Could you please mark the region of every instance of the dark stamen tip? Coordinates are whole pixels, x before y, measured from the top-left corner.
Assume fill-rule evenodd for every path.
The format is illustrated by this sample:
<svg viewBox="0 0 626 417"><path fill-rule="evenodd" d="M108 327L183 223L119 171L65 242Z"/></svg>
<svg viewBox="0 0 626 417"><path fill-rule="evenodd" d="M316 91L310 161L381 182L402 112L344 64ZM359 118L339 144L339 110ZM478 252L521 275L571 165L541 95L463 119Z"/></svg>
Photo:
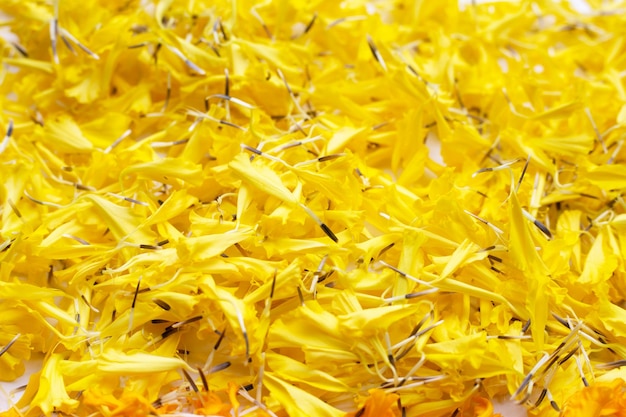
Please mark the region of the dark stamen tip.
<svg viewBox="0 0 626 417"><path fill-rule="evenodd" d="M338 243L338 238L326 224L322 223L320 226L321 228L329 238L330 238L336 243Z"/></svg>

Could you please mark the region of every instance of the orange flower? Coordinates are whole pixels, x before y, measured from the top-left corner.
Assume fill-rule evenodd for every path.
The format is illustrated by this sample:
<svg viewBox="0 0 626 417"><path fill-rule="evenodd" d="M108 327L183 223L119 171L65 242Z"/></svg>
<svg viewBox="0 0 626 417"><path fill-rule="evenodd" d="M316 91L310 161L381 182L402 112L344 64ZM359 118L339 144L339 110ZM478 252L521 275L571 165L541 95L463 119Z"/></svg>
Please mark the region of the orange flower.
<svg viewBox="0 0 626 417"><path fill-rule="evenodd" d="M239 388L239 386L233 382L231 381L228 385L228 392L229 400L232 405L232 407L234 410L235 416L238 417L239 415L239 402L237 398L237 392Z"/></svg>
<svg viewBox="0 0 626 417"><path fill-rule="evenodd" d="M498 413L494 413L493 404L487 399L482 397L478 397L473 400L474 412L476 417L502 417L502 415Z"/></svg>
<svg viewBox="0 0 626 417"><path fill-rule="evenodd" d="M195 410L195 414L202 415L211 415L226 416L230 416L230 411L233 407L229 404L225 403L224 404L218 395L212 392L202 392L203 400L202 406L198 406Z"/></svg>
<svg viewBox="0 0 626 417"><path fill-rule="evenodd" d="M565 408L563 413L563 417L594 417L605 416L626 417L626 384L624 380L618 379L608 383L598 383L593 386L583 388L571 396L566 403Z"/></svg>
<svg viewBox="0 0 626 417"><path fill-rule="evenodd" d="M357 411L348 413L345 417L395 417L399 415L397 403L399 396L395 394L388 394L379 389L373 389L368 391L370 395L366 400L363 406Z"/></svg>

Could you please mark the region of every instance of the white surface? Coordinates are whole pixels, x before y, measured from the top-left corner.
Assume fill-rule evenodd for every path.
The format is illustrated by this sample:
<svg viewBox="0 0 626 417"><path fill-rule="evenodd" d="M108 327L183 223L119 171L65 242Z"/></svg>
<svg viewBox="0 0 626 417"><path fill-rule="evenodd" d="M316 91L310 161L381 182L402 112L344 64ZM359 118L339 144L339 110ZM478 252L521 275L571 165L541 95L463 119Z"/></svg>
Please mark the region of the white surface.
<svg viewBox="0 0 626 417"><path fill-rule="evenodd" d="M524 406L517 404L507 400L500 402L493 402L494 410L495 413L500 413L504 417L527 417L527 412Z"/></svg>

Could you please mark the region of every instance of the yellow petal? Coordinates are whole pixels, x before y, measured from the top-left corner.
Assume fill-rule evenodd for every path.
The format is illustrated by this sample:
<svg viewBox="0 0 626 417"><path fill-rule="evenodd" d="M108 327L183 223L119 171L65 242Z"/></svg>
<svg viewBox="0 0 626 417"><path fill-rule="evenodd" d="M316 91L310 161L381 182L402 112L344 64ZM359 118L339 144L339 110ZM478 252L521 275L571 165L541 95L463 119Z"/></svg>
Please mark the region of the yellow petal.
<svg viewBox="0 0 626 417"><path fill-rule="evenodd" d="M53 354L44 365L40 375L39 389L36 395L32 400L31 405L38 406L45 415L49 414L54 410L58 410L67 413L71 413L74 408L78 405L78 401L70 398L64 386L63 378L58 369L62 359L62 354Z"/></svg>
<svg viewBox="0 0 626 417"><path fill-rule="evenodd" d="M77 123L71 118L67 116L60 116L58 118L48 121L41 132L41 139L43 143L47 144L50 148L64 152L88 152L93 149L93 145L91 141L85 137Z"/></svg>
<svg viewBox="0 0 626 417"><path fill-rule="evenodd" d="M621 165L601 165L591 169L587 172L586 177L592 184L596 185L605 190L617 190L626 188L626 173Z"/></svg>
<svg viewBox="0 0 626 417"><path fill-rule="evenodd" d="M198 261L205 260L221 255L226 249L235 244L241 242L251 236L251 230L233 231L227 233L194 237L186 239L178 245L177 250L181 259Z"/></svg>
<svg viewBox="0 0 626 417"><path fill-rule="evenodd" d="M189 372L195 372L186 362L181 359L176 358L159 356L140 352L126 353L112 349L106 349L97 359L97 369L102 372L119 375L126 375L149 374L185 369Z"/></svg>
<svg viewBox="0 0 626 417"><path fill-rule="evenodd" d="M238 176L245 182L260 190L273 196L284 202L296 205L298 201L291 191L283 184L279 176L271 169L259 162L252 164L248 156L242 153L236 156L230 164L230 166Z"/></svg>
<svg viewBox="0 0 626 417"><path fill-rule="evenodd" d="M345 383L320 370L315 369L291 358L287 356L273 353L268 353L266 357L268 365L276 376L284 380L296 383L309 385L318 388L327 392L343 392L349 389Z"/></svg>
<svg viewBox="0 0 626 417"><path fill-rule="evenodd" d="M270 372L266 372L264 379L264 384L270 392L270 396L281 404L289 415L295 417L307 417L311 415L322 417L339 417L344 415L343 412L329 405L317 397L295 386L285 382Z"/></svg>
<svg viewBox="0 0 626 417"><path fill-rule="evenodd" d="M168 158L164 158L159 160L131 165L123 170L120 175L121 178L135 174L142 179L147 179L169 184L175 183L174 179L179 179L194 185L198 185L202 184L202 170L201 166L185 160Z"/></svg>
<svg viewBox="0 0 626 417"><path fill-rule="evenodd" d="M154 236L150 233L142 229L141 224L141 217L130 208L117 205L100 196L94 194L84 195L83 198L91 202L99 215L117 239L123 240L127 239L132 242L147 244L153 242Z"/></svg>

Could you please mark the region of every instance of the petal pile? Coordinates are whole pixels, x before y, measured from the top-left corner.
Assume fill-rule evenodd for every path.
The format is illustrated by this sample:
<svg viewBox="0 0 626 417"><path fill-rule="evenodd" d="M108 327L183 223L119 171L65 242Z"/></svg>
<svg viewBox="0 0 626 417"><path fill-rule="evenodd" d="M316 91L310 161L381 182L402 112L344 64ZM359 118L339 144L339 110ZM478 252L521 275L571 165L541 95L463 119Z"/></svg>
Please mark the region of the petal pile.
<svg viewBox="0 0 626 417"><path fill-rule="evenodd" d="M595 0L578 2L537 0L461 4L455 0L238 1L210 0L3 0L0 5L0 130L0 335L0 381L11 381L21 376L30 357L44 357L41 365L5 416L73 415L136 416L160 415L269 416L497 416L491 401L506 398L524 405L530 415L619 415L626 415L626 264L626 86L626 3Z"/></svg>

